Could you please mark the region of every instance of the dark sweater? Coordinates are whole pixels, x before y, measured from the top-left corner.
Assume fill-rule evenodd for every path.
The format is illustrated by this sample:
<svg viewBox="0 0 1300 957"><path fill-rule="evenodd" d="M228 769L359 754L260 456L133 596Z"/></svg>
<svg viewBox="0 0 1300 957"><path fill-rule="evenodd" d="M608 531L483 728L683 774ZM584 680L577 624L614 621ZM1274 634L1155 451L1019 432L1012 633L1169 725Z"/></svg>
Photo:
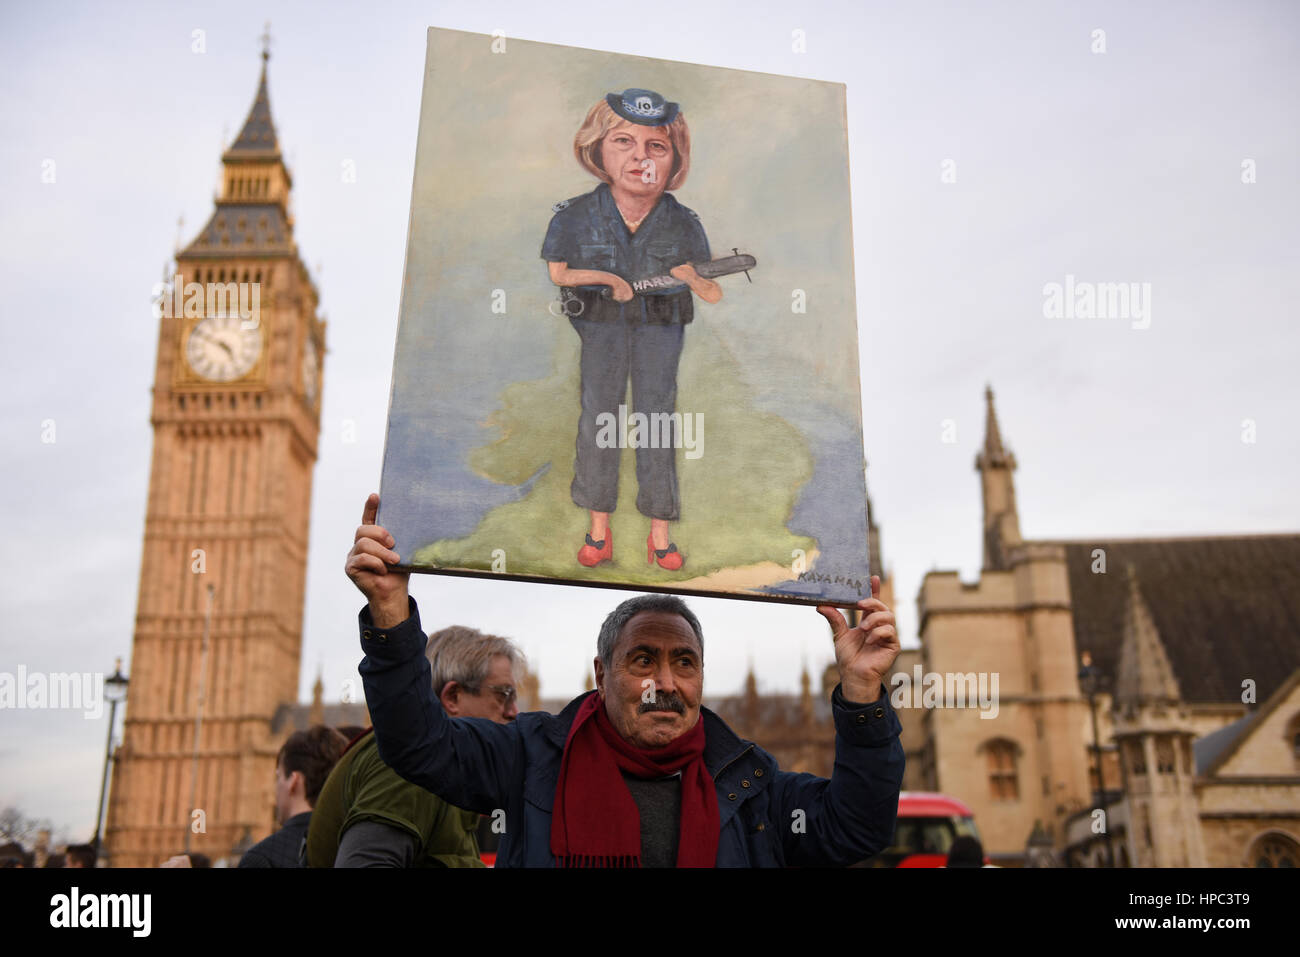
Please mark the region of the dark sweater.
<svg viewBox="0 0 1300 957"><path fill-rule="evenodd" d="M659 779L640 779L625 774L624 779L638 808L640 819L641 847L641 867L676 867L680 830L681 774Z"/></svg>

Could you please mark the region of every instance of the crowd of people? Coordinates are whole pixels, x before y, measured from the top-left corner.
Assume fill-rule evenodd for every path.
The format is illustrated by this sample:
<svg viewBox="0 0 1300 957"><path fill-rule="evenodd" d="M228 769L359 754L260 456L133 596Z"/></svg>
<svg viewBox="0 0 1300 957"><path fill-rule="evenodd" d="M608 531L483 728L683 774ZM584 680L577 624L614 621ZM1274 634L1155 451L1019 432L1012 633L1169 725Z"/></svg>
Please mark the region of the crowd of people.
<svg viewBox="0 0 1300 957"><path fill-rule="evenodd" d="M831 694L837 753L830 779L781 770L772 755L738 735L702 703L704 642L700 622L676 595L640 595L621 602L605 619L595 643L595 689L576 698L558 713L517 711L524 656L510 640L458 625L425 634L390 532L376 524L379 496L370 495L344 569L367 601L358 615L362 678L373 728L314 727L292 733L277 754L274 783L279 829L243 853L238 867L588 867L592 866L711 867L851 866L888 847L894 831L904 767L900 725L882 683L900 649L893 614L878 597L880 579L872 577L872 597L857 604L861 621L852 627L834 606L816 609L830 626L841 681ZM204 855L185 853L169 858L164 867L211 867Z"/></svg>
<svg viewBox="0 0 1300 957"><path fill-rule="evenodd" d="M63 850L50 852L44 842L39 842L31 849L24 848L18 841L10 841L0 847L0 869L47 868L93 868L96 862L96 852L94 844L68 843Z"/></svg>

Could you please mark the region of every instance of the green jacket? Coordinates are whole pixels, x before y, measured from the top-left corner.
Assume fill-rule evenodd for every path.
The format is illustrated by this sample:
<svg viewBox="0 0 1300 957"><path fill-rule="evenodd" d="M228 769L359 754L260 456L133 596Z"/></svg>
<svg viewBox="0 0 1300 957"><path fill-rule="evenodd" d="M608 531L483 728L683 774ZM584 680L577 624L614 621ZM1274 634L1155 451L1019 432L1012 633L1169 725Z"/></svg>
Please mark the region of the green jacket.
<svg viewBox="0 0 1300 957"><path fill-rule="evenodd" d="M479 814L454 807L432 793L406 781L380 759L373 730L356 740L331 771L315 804L307 837L307 867L333 867L342 837L349 828L360 822L375 822L409 834L421 842L416 867L483 867L476 836Z"/></svg>

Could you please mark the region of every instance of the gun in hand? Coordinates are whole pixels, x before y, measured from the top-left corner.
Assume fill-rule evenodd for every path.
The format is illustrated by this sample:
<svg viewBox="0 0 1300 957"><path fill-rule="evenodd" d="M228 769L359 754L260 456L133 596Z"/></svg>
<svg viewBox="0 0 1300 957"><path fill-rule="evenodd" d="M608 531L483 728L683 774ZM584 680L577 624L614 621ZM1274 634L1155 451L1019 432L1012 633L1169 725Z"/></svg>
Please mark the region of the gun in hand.
<svg viewBox="0 0 1300 957"><path fill-rule="evenodd" d="M751 283L748 271L756 266L756 258L747 254L741 254L733 247L733 255L693 265L697 274L703 278L712 280L727 275L743 272ZM640 294L666 290L684 289L687 285L669 273L640 280L628 282L634 293ZM611 298L612 292L607 285L601 289L601 296L606 299Z"/></svg>

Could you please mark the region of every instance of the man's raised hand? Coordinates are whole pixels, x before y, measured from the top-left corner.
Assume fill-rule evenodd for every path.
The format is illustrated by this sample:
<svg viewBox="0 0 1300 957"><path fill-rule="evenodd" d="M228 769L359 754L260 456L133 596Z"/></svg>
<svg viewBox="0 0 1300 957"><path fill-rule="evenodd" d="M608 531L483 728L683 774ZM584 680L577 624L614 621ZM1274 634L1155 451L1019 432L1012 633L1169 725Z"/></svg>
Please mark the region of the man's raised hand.
<svg viewBox="0 0 1300 957"><path fill-rule="evenodd" d="M368 600L373 624L382 627L391 627L404 621L409 614L408 593L409 572L390 569L387 565L399 563L400 556L391 550L396 541L384 527L375 524L379 503L378 493L370 493L363 508L362 524L356 530L354 544L347 557L344 571Z"/></svg>
<svg viewBox="0 0 1300 957"><path fill-rule="evenodd" d="M857 627L849 628L844 616L834 606L818 606L817 610L830 624L834 640L838 668L841 676L841 690L846 700L858 703L874 702L882 695L881 683L891 667L901 648L892 611L879 599L880 581L878 576L871 576L872 597L856 603L864 618Z"/></svg>

